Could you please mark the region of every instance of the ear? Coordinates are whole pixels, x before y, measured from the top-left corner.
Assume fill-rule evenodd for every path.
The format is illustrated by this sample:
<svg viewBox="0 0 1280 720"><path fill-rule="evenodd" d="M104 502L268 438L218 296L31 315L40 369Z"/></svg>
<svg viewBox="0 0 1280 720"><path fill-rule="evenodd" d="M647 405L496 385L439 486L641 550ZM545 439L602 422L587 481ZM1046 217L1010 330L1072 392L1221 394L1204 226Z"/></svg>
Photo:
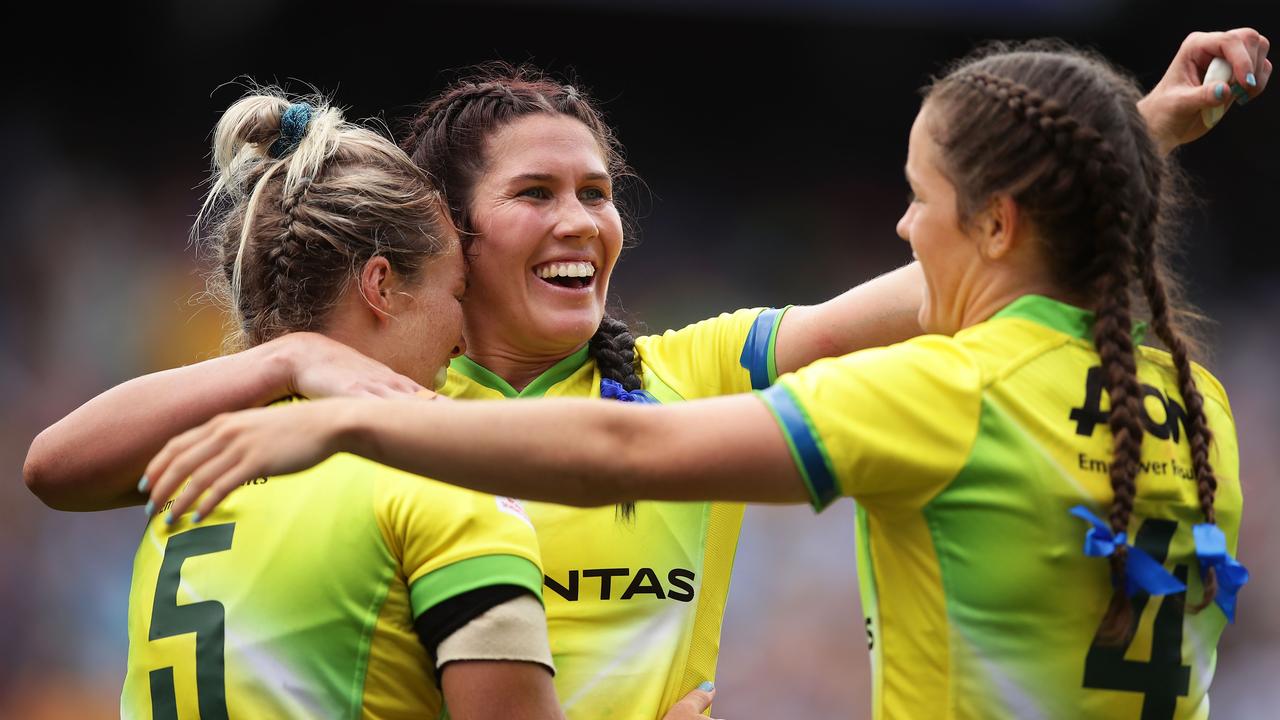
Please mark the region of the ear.
<svg viewBox="0 0 1280 720"><path fill-rule="evenodd" d="M1015 247L1020 221L1020 212L1016 203L1009 195L997 195L992 197L975 224L978 234L979 251L986 260L998 260L1006 257Z"/></svg>
<svg viewBox="0 0 1280 720"><path fill-rule="evenodd" d="M393 272L386 257L374 256L367 261L361 269L358 278L358 291L361 297L374 314L377 321L386 322L394 317L392 313Z"/></svg>

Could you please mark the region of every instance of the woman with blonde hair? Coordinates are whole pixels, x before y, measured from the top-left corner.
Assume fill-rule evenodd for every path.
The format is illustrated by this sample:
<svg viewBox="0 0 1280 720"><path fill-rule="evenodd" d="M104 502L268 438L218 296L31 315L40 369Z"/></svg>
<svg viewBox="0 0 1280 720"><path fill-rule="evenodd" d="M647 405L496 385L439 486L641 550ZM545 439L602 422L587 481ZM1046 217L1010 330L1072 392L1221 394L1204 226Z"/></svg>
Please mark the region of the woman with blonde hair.
<svg viewBox="0 0 1280 720"><path fill-rule="evenodd" d="M170 522L151 517L135 558L129 608L129 661L121 698L121 717L355 718L434 717L445 711L458 718L559 718L541 598L542 574L534 531L515 501L452 488L347 455L291 477L255 477L240 496L209 514ZM213 183L196 228L217 263L212 284L236 320L235 340L253 348L293 331L318 332L429 388L462 345L460 297L466 284L460 243L430 178L383 135L349 123L323 98L292 99L259 89L229 107L215 129Z"/></svg>
<svg viewBox="0 0 1280 720"><path fill-rule="evenodd" d="M639 499L812 503L819 510L843 494L857 499L861 587L873 637L874 713L877 718L1207 718L1218 638L1236 611L1236 594L1249 575L1234 558L1242 509L1236 436L1227 396L1213 375L1193 364L1165 254L1170 232L1171 174L1138 110L1136 86L1101 59L1052 42L987 48L960 62L929 87L910 134L905 172L913 195L897 229L920 261L926 282L919 316L928 336L814 363L761 392L661 407L629 407L567 399L511 404L328 400L307 407L251 410L225 415L173 439L147 468L157 498L168 497L184 477L194 478L177 503L207 509L249 477L266 472L291 472L343 450L480 490L585 506ZM1143 296L1164 351L1141 346L1130 295Z"/></svg>
<svg viewBox="0 0 1280 720"><path fill-rule="evenodd" d="M916 336L922 274L914 265L866 283L824 303L790 309L743 309L660 335L634 338L624 324L604 315L609 279L623 243L623 224L613 193L627 171L617 142L596 106L583 91L531 73L485 73L457 83L426 105L413 121L403 146L441 185L470 257L470 286L464 306L467 352L452 364L443 395L469 399L581 397L664 404L759 389L818 359ZM543 552L548 619L559 692L571 717L657 717L676 697L714 678L724 604L743 511L739 503L662 503L580 510L541 503L528 504ZM54 507L91 509L138 502L134 486L148 459L169 437L223 412L262 404L282 395L394 395L417 386L310 333L299 333L237 355L133 380L96 398L41 434L33 445L23 472L32 488ZM1241 84L1256 69L1255 96L1266 85L1266 40L1251 30L1189 36L1160 84L1141 105L1163 151L1203 135L1199 108L1221 102L1197 77L1213 54L1230 56ZM127 426L123 438L102 429Z"/></svg>

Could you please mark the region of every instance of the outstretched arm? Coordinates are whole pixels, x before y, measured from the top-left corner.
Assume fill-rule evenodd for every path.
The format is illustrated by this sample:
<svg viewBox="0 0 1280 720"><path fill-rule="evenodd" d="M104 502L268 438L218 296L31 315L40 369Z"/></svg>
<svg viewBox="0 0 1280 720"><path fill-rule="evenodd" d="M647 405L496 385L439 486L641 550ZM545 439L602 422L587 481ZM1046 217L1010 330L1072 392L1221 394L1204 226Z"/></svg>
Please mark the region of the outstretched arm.
<svg viewBox="0 0 1280 720"><path fill-rule="evenodd" d="M1268 39L1249 27L1224 32L1192 33L1182 43L1160 82L1138 105L1161 151L1167 154L1180 145L1194 141L1208 132L1201 118L1201 109L1240 102L1240 94L1252 100L1266 89L1272 70ZM870 347L886 346L921 334L917 317L925 284L917 262L860 285L820 305L794 307L783 317L776 344L776 362L779 373L791 372L824 357L838 356ZM1214 57L1223 57L1232 64L1235 94L1228 88L1217 94L1214 87L1201 85L1207 67Z"/></svg>
<svg viewBox="0 0 1280 720"><path fill-rule="evenodd" d="M499 401L428 403L408 401L330 400L230 413L174 438L146 468L156 480L151 499L160 507L188 476L190 481L168 510L177 518L199 498L197 521L233 489L250 478L299 472L338 452L352 452L407 471L490 493L583 506L603 505L636 499L687 500L721 499L754 502L800 503L810 500L785 439L765 403L753 395L737 395L659 407L572 399L514 403Z"/></svg>
<svg viewBox="0 0 1280 720"><path fill-rule="evenodd" d="M259 406L292 394L389 396L419 391L421 386L342 344L316 333L295 333L236 354L137 378L104 392L40 433L31 444L23 469L25 484L47 505L59 510L90 511L139 504L147 498L137 490L147 461L174 435L205 422L219 413Z"/></svg>

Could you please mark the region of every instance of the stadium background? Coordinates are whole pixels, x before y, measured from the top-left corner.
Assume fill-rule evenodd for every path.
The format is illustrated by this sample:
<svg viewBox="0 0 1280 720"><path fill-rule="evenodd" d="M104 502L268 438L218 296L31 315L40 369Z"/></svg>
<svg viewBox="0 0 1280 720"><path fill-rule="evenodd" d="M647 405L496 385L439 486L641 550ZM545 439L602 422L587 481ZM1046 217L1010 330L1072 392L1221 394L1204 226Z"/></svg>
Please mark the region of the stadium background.
<svg viewBox="0 0 1280 720"><path fill-rule="evenodd" d="M202 286L185 233L198 204L211 126L239 89L219 86L243 74L263 81L300 79L335 93L353 117L400 118L443 85L450 69L497 58L573 70L603 103L648 191L635 196L641 232L615 275L615 296L654 332L737 307L819 301L910 258L893 231L906 191L901 169L919 85L944 62L983 38L1055 35L1093 45L1153 86L1187 31L1251 25L1280 41L1280 12L1271 0L1189 5L1142 0L638 0L492 3L292 4L277 0L184 1L129 10L106 4L82 11L50 3L8 26L44 50L6 48L6 103L0 118L0 224L6 252L0 270L0 649L0 717L25 719L113 717L125 658L125 610L131 559L143 518L138 508L100 514L60 514L45 509L21 486L20 465L33 434L94 394L130 376L208 357L217 351L221 322L216 310L192 301ZM1254 572L1235 625L1225 633L1213 695L1216 718L1268 716L1280 702L1280 552L1278 472L1280 468L1280 337L1280 235L1273 205L1280 194L1280 87L1259 102L1231 112L1217 132L1179 153L1204 202L1191 215L1186 269L1192 298L1216 321L1205 333L1215 353L1205 361L1229 388L1241 437L1246 510L1239 556ZM847 499L816 518L805 508L752 508L742 540L724 634L716 715L730 718L865 717L868 705L866 652L854 582L852 506Z"/></svg>

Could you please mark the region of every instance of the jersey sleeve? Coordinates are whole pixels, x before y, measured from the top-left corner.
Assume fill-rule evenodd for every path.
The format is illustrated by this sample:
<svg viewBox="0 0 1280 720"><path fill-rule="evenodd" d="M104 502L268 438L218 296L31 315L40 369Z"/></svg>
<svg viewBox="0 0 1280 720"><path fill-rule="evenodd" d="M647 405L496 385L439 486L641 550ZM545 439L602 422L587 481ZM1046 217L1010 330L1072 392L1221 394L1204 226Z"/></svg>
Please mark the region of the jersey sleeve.
<svg viewBox="0 0 1280 720"><path fill-rule="evenodd" d="M948 337L926 336L887 348L872 349L817 362L797 372L785 375L772 387L759 394L778 422L816 509L821 510L843 494L874 510L920 508L955 476L963 466L979 430L982 382L979 367L969 354Z"/></svg>
<svg viewBox="0 0 1280 720"><path fill-rule="evenodd" d="M786 309L756 308L728 313L656 336L643 337L637 340L637 348L648 372L652 372L685 399L690 399L746 392L770 386L777 378L775 354L777 332Z"/></svg>
<svg viewBox="0 0 1280 720"><path fill-rule="evenodd" d="M494 586L513 586L525 589L541 600L542 571L535 532L518 501L457 488L389 469L379 484L376 505L379 526L392 554L397 558L410 589L410 602L415 619L442 602L474 590Z"/></svg>

